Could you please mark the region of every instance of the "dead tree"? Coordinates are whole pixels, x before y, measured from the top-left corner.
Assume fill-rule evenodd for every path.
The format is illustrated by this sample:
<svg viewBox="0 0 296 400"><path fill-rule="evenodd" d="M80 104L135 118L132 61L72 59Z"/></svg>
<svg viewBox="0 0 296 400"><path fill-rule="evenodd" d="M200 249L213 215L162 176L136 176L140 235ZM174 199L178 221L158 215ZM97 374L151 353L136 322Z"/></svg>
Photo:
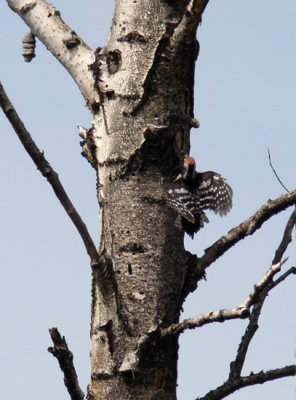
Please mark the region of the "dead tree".
<svg viewBox="0 0 296 400"><path fill-rule="evenodd" d="M197 282L205 276L206 269L231 247L246 236L251 235L275 214L296 203L296 190L262 206L253 216L232 230L207 249L201 258L186 251L183 244L184 234L175 223L176 213L165 204L165 198L168 188L180 170L184 156L190 149L190 129L199 125L193 114L193 91L195 62L200 48L195 36L208 0L174 1L135 1L117 0L107 46L93 50L62 20L59 12L44 0L7 0L8 5L21 17L31 30L31 36L24 38L24 57L27 62L33 57L35 37L39 39L62 64L74 79L80 90L93 117L93 126L88 129L80 127L80 134L83 140L82 153L97 173L97 192L101 215L101 237L98 251L83 221L65 191L57 174L33 140L1 87L0 99L2 108L23 144L40 171L47 179L80 234L89 257L93 279L91 337L91 378L87 396L89 400L110 399L176 399L178 336L186 329L192 329L208 323L238 318L250 320L230 369L229 378L224 384L208 393L203 399L220 399L243 387L295 374L295 364L269 371L240 376L249 345L257 329L260 312L267 294L296 270L294 266L275 279L283 264L283 256L290 240L296 216L293 212L271 266L261 281L255 285L249 296L239 305L230 310L217 310L180 322L179 315L184 300L197 286ZM84 395L79 386L72 355L64 339L54 327L50 332L54 345L49 351L57 358L65 378L65 384L72 399L83 399Z"/></svg>

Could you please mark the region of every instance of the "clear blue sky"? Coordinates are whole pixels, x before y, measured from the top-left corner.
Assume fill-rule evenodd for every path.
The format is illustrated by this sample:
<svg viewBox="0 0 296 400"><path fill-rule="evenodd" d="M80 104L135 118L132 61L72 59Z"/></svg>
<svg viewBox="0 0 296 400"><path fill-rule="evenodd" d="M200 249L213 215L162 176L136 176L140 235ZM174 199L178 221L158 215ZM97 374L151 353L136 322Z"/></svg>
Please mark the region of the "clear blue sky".
<svg viewBox="0 0 296 400"><path fill-rule="evenodd" d="M254 0L245 1L237 0L219 1L211 0L198 33L201 49L196 70L195 115L201 122L201 128L192 131L192 155L196 157L200 170L216 170L226 177L234 189L234 209L225 219L209 214L211 222L193 240L186 239L187 249L199 255L217 239L245 219L270 198L278 197L283 191L268 165L267 148L270 148L274 165L287 186L295 190L296 172L295 166L296 42L296 1ZM68 398L57 362L46 350L51 345L48 328L56 325L66 337L72 352L83 391L89 381L90 271L87 257L79 237L45 180L39 173L23 149L4 116L0 111L0 180L1 184L0 211L0 316L1 320L0 399L38 399L47 400ZM37 43L37 56L31 64L24 64L21 55L21 41L28 28L3 0L0 5L1 49L0 79L34 139L58 172L64 185L88 226L94 240L98 242L98 209L96 198L94 172L81 156L76 125L90 126L91 118L80 93L71 77L41 44ZM291 209L268 222L260 232L239 244L209 269L206 282L201 282L198 291L187 299L183 318L221 308L231 308L242 302L269 267ZM228 323L212 325L182 335L179 363L179 400L191 400L222 383L227 378L229 365L234 358L246 321L233 321ZM268 297L260 321L260 329L251 345L243 373L247 374L296 363L295 278L291 278ZM63 19L93 48L105 45L112 16L113 2L84 1L72 0L71 5L57 0L53 3L61 10ZM245 389L227 398L234 400L260 399L265 400L279 399L292 400L296 395L296 379L286 378L280 381ZM285 269L295 264L295 241L290 245L289 256Z"/></svg>

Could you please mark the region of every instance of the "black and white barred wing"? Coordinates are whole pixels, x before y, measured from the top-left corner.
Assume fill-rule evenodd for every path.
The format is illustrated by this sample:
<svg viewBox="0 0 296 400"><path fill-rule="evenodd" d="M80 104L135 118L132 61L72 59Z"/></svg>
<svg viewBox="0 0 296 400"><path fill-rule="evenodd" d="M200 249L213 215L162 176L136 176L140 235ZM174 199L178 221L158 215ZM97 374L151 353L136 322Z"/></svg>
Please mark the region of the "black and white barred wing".
<svg viewBox="0 0 296 400"><path fill-rule="evenodd" d="M232 197L233 193L231 187L221 175L211 171L207 171L209 172L200 173L198 178L199 183L196 187L195 192L196 200L198 204L197 205L201 210L208 209L212 210L222 216L226 215L232 207Z"/></svg>
<svg viewBox="0 0 296 400"><path fill-rule="evenodd" d="M190 192L186 185L182 184L175 184L168 192L166 196L166 201L169 207L173 208L181 216L193 224L195 221L195 215L194 217L196 206L196 199L194 195Z"/></svg>

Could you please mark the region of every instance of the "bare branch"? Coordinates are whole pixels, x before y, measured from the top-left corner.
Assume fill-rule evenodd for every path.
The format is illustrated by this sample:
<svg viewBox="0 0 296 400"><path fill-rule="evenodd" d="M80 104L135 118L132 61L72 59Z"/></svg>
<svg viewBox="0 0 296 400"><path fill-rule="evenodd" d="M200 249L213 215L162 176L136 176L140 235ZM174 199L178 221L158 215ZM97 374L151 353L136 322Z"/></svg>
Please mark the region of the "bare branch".
<svg viewBox="0 0 296 400"><path fill-rule="evenodd" d="M256 332L258 328L258 320L260 316L261 310L268 292L268 288L266 288L260 296L259 300L254 306L253 310L251 314L249 323L239 345L236 358L230 365L230 372L228 381L231 382L235 381L239 377L244 364L249 345Z"/></svg>
<svg viewBox="0 0 296 400"><path fill-rule="evenodd" d="M283 263L279 262L276 264L271 266L264 276L261 281L254 285L254 288L252 292L246 299L239 307L244 308L248 308L253 305L258 298L258 297L262 292L262 291L267 285L267 284L271 282L274 275L281 270L281 266L285 263L287 259L282 262Z"/></svg>
<svg viewBox="0 0 296 400"><path fill-rule="evenodd" d="M251 307L254 303L254 307L249 317L250 319L249 323L240 343L235 360L230 364L230 371L228 379L225 383L214 390L211 391L199 400L216 400L224 398L230 394L244 387L288 376L295 375L296 369L295 365L290 366L265 372L261 372L256 374L251 373L249 376L243 377L240 376L245 360L249 345L255 334L258 328L258 322L264 302L270 290L293 273L296 274L296 267L291 268L274 282L273 283L273 278L276 273L280 271L281 266L286 260L284 261L272 266L267 272L259 283L255 285L254 289L248 297L237 309L246 310L246 307Z"/></svg>
<svg viewBox="0 0 296 400"><path fill-rule="evenodd" d="M218 399L222 398L245 386L263 382L267 380L276 379L283 376L287 373L287 368L289 368L288 375L292 375L290 366L283 369L270 371L264 373L252 374L248 377L241 377L241 373L250 343L254 336L258 328L258 322L264 302L270 290L283 281L291 274L296 274L296 268L292 267L275 281L273 281L274 275L281 270L281 266L285 263L287 259L281 261L284 253L291 239L292 230L295 223L296 215L295 210L290 217L286 226L282 240L275 254L273 264L266 273L260 282L255 285L253 290L243 303L234 309L211 312L188 319L178 324L174 324L165 329L161 330L161 337L178 334L182 333L185 329L193 329L211 322L223 322L230 319L244 318L249 317L249 323L239 345L235 360L231 363L229 377L227 381L223 385L212 391L202 398L203 400ZM249 234L250 228L253 232L256 228L260 214L265 206L263 206L255 215L235 229L240 234L238 228L244 227L243 233ZM279 199L276 200L267 204L268 206L272 202L274 207ZM251 315L249 309L254 305ZM295 366L293 366L295 374ZM234 231L233 229L230 234Z"/></svg>
<svg viewBox="0 0 296 400"><path fill-rule="evenodd" d="M296 207L294 211L291 215L286 226L281 243L275 253L275 255L272 263L274 264L280 262L289 244L292 240L292 230L296 223Z"/></svg>
<svg viewBox="0 0 296 400"><path fill-rule="evenodd" d="M283 238L275 254L273 262L277 264L273 264L259 283L255 285L253 292L251 294L242 305L244 307L249 307L254 304L253 310L250 316L250 320L246 330L241 340L238 350L236 358L231 364L228 382L234 382L239 378L242 370L249 345L254 335L258 328L258 322L264 302L270 290L276 286L273 278L276 273L280 271L281 267L287 260L281 261L283 255L291 239L291 234L295 221L295 210L289 219L284 232ZM287 273L281 276L276 282L280 283L288 276L292 273L290 269Z"/></svg>
<svg viewBox="0 0 296 400"><path fill-rule="evenodd" d="M55 9L52 5L43 0L26 1L22 0L7 0L9 7L19 15L30 28L32 32L60 62L64 66L74 79L81 91L89 107L93 109L95 104L99 103L99 96L95 89L95 79L92 72L89 67L95 60L94 52L86 44L60 17L60 12Z"/></svg>
<svg viewBox="0 0 296 400"><path fill-rule="evenodd" d="M230 248L245 237L253 234L258 229L269 219L274 215L284 210L290 206L296 204L296 189L274 200L270 200L259 209L258 211L245 221L233 229L226 235L222 237L212 245L212 246L205 250L205 254L199 259L197 266L203 269L207 268Z"/></svg>
<svg viewBox="0 0 296 400"><path fill-rule="evenodd" d="M196 316L192 318L186 319L182 323L173 324L166 328L161 331L161 336L163 337L171 335L181 334L184 330L188 329L192 329L203 326L203 325L214 322L223 322L227 320L236 319L246 319L249 315L249 311L245 308L240 308L238 307L233 309L226 309L215 311L211 311L205 314L201 314Z"/></svg>
<svg viewBox="0 0 296 400"><path fill-rule="evenodd" d="M211 311L205 314L201 314L196 316L192 318L187 319L180 323L173 324L166 328L161 331L161 337L164 337L168 335L172 335L181 334L184 330L197 328L209 323L216 322L223 322L227 320L236 319L244 319L250 316L249 308L257 301L258 297L265 287L271 282L273 277L276 273L280 271L281 267L286 260L282 261L284 262L271 266L260 282L255 285L253 290L245 300L240 305L235 308L231 309L226 309L215 311Z"/></svg>
<svg viewBox="0 0 296 400"><path fill-rule="evenodd" d="M61 369L64 374L64 382L67 389L72 400L83 400L85 397L79 385L77 376L73 362L73 354L69 349L65 337L61 336L57 328L50 328L49 332L54 345L54 347L49 347L48 350L58 361Z"/></svg>
<svg viewBox="0 0 296 400"><path fill-rule="evenodd" d="M98 264L98 254L95 246L90 236L86 226L65 191L63 186L60 181L57 173L52 168L44 156L43 152L37 147L30 134L26 129L24 125L6 94L0 81L0 104L4 113L10 122L25 149L30 156L44 177L45 176L52 187L57 197L78 231L84 243L86 250L90 257L91 264Z"/></svg>
<svg viewBox="0 0 296 400"><path fill-rule="evenodd" d="M295 374L295 366L291 366L280 369L263 372L254 375L253 373L246 377L240 376L245 360L249 345L255 334L258 328L258 322L264 302L270 290L293 273L296 274L296 268L292 267L285 273L275 281L273 281L274 275L280 271L281 267L288 259L271 266L260 282L255 285L253 290L243 303L234 309L211 312L188 319L178 324L174 324L160 331L161 338L171 335L180 334L186 329L193 329L211 322L223 322L230 319L245 318L249 317L250 321L242 338L239 346L235 360L231 363L229 377L227 381L221 386L210 392L200 400L208 400L221 399L236 391L243 387ZM288 232L287 227L291 226L291 216L284 232ZM254 305L253 309L250 315L250 307Z"/></svg>
<svg viewBox="0 0 296 400"><path fill-rule="evenodd" d="M276 273L280 271L281 267L286 261L287 259L282 262L272 265L263 278L259 283L255 285L254 290L241 306L244 307L249 307L254 304L253 310L250 316L250 320L248 325L239 345L236 358L231 364L229 378L229 382L232 382L239 378L242 370L248 349L249 345L255 334L258 328L258 322L263 305L266 298L269 292L274 286L273 278Z"/></svg>
<svg viewBox="0 0 296 400"><path fill-rule="evenodd" d="M283 281L289 276L292 274L296 275L296 267L294 267L296 266L292 267L278 278L277 280L273 282L272 287L273 288L275 287Z"/></svg>
<svg viewBox="0 0 296 400"><path fill-rule="evenodd" d="M285 377L292 376L296 375L296 365L291 365L280 368L267 371L266 372L262 371L256 374L252 373L249 376L241 377L236 380L232 382L227 381L222 385L214 390L210 391L203 397L196 400L217 400L222 399L233 393L241 388L257 384L261 384L268 381L279 379Z"/></svg>
<svg viewBox="0 0 296 400"><path fill-rule="evenodd" d="M240 378L242 379L242 387L244 387L256 384L261 384L267 381L278 379L283 377L294 376L296 375L296 365L289 365L291 366L287 366L280 368L271 370L264 372L262 371L256 374L252 374L252 373L248 376Z"/></svg>
<svg viewBox="0 0 296 400"><path fill-rule="evenodd" d="M212 322L223 322L230 319L245 318L249 316L249 309L258 299L258 297L266 286L271 283L265 295L266 296L269 290L270 290L289 276L290 274L295 273L296 269L293 267L279 278L276 282L272 282L274 276L274 275L281 270L281 266L285 263L287 259L281 262L281 259L287 247L291 240L291 234L296 218L296 209L289 219L281 242L276 252L272 265L260 282L255 285L253 290L247 298L237 307L233 309L227 310L211 311L206 314L202 314L192 318L187 319L180 323L174 324L165 329L163 329L161 333L162 337L169 335L180 334L186 329L193 329Z"/></svg>
<svg viewBox="0 0 296 400"><path fill-rule="evenodd" d="M290 192L289 191L285 185L284 185L282 181L279 177L274 167L273 166L271 159L271 157L269 149L267 149L268 152L269 164L277 179L281 185L286 191L286 192Z"/></svg>

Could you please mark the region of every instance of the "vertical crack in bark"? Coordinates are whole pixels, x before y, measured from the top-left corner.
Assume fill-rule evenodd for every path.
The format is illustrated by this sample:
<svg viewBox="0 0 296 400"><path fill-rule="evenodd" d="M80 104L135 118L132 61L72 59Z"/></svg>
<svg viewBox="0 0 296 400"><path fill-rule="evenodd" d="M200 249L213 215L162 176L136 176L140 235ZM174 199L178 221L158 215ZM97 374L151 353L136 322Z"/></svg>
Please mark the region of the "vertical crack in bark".
<svg viewBox="0 0 296 400"><path fill-rule="evenodd" d="M146 99L148 98L149 90L151 83L152 78L156 71L160 61L160 59L165 49L168 45L170 37L173 35L174 30L177 25L171 24L167 24L164 32L158 43L154 52L153 61L149 69L146 74L143 84L143 93L139 102L134 107L130 112L126 111L126 113L132 115L130 116L135 116L136 114L145 103Z"/></svg>
<svg viewBox="0 0 296 400"><path fill-rule="evenodd" d="M100 330L93 338L92 354L94 378L90 389L96 393L108 392L108 398L137 399L175 399L177 344L177 337L161 341L151 341L148 347L138 352L136 346L140 338L159 327L165 328L178 320L181 305L187 293L193 287L187 281L184 257L183 233L175 226L175 215L166 205L163 198L167 186L173 179L178 168L178 159L189 147L189 130L192 125L193 103L192 93L194 64L197 55L195 38L188 38L184 29L179 25L183 22L184 10L179 3L173 5L163 4L163 9L157 9L155 28L151 30L151 18L156 4L146 1L140 5L132 2L127 9L118 0L108 44L104 50L97 52L96 66L100 63L100 71L96 79L104 97L104 109L108 122L109 136L105 133L103 117L97 118L96 135L101 138L97 153L100 181L100 200L103 229L100 246L100 254L105 254L113 260L110 269L114 282L109 284L111 295L109 309L105 307L99 295L93 306L93 317ZM100 368L98 357L109 361L107 369ZM137 16L145 6L147 12L140 21ZM181 146L177 145L176 136L182 137ZM95 286L94 292L100 293ZM128 67L132 72L127 74Z"/></svg>

